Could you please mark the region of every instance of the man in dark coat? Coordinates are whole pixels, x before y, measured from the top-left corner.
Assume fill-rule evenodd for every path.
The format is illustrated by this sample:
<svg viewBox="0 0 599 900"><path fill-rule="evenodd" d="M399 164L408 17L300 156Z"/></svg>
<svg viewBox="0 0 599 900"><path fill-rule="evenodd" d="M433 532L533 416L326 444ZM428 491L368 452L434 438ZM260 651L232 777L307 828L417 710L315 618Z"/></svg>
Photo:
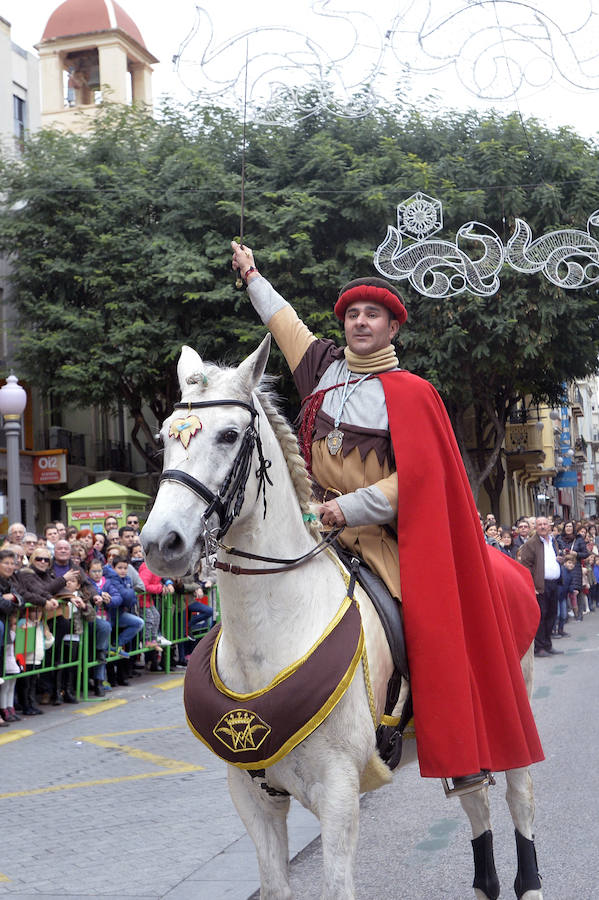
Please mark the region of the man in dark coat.
<svg viewBox="0 0 599 900"><path fill-rule="evenodd" d="M556 541L550 534L549 520L545 517L536 517L535 534L522 545L518 551L517 559L531 572L540 609L541 617L535 638L535 656L542 657L564 653L552 647L551 635L557 613L558 597L558 589L561 573L560 565L557 558L558 552Z"/></svg>

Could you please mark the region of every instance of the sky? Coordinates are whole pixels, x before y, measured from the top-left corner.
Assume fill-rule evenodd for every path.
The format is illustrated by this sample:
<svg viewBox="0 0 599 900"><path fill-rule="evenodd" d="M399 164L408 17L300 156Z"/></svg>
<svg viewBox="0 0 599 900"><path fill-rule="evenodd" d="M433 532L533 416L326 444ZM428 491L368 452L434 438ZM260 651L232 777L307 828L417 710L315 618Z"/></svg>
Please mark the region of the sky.
<svg viewBox="0 0 599 900"><path fill-rule="evenodd" d="M155 99L165 94L185 102L193 96L189 88L215 92L228 85L229 93L240 106L243 102L246 51L249 59L249 96L263 101L271 89L267 70L275 81L297 87L326 68L340 95L376 74L376 91L384 99L398 85L410 88L409 100L418 103L433 91L435 107L484 108L494 107L505 113L519 109L524 116L534 115L553 126L568 125L589 138L599 135L599 61L593 56L599 41L599 0L499 0L495 5L487 0L351 0L295 0L294 4L271 0L247 0L239 6L206 0L198 32L183 50L178 73L172 61L197 20L194 0L171 0L166 4L143 0L122 0L121 5L136 22L150 51L161 61L154 67L153 90ZM57 6L57 0L0 0L0 15L11 23L13 41L33 53L50 15ZM501 94L509 94L522 73L531 81L517 96L500 101ZM387 49L381 63L381 38L387 31L392 35L393 51ZM475 78L490 99L477 99L471 92ZM549 41L557 56L557 68L547 56ZM233 39L250 26L253 31L249 39ZM342 113L352 112L341 99L336 107ZM207 61L204 67L197 65L203 53ZM450 57L456 47L461 51L454 61ZM230 9L240 10L235 22Z"/></svg>

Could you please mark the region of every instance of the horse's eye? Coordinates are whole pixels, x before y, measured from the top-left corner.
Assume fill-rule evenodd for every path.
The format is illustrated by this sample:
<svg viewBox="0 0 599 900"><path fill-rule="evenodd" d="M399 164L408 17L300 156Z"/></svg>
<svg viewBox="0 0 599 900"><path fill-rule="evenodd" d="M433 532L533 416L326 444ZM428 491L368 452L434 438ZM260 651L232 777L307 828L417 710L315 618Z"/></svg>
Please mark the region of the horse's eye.
<svg viewBox="0 0 599 900"><path fill-rule="evenodd" d="M228 444L234 444L238 437L238 432L234 430L228 430L221 433L218 438L218 442Z"/></svg>

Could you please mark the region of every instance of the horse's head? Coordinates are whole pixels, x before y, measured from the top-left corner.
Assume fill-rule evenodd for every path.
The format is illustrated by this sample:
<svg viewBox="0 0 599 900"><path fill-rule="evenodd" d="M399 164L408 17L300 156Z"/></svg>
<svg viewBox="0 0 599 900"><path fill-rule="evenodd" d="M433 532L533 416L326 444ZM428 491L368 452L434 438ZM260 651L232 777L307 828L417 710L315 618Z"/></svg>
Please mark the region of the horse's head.
<svg viewBox="0 0 599 900"><path fill-rule="evenodd" d="M204 363L196 351L184 345L177 370L181 391L181 401L163 425L160 433L164 448L164 466L156 501L141 534L149 568L155 573L175 577L194 572L199 564L203 548L202 537L206 527L224 532L233 518L242 512L246 478L253 478L257 467L251 465L255 450L257 410L252 395L265 370L270 348L270 334L257 349L235 369L224 369Z"/></svg>

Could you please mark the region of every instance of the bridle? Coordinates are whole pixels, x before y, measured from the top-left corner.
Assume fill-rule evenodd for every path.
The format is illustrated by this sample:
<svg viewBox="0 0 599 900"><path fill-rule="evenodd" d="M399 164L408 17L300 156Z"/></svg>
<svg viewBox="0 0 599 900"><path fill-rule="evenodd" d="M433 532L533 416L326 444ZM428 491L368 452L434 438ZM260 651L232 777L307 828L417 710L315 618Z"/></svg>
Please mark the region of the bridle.
<svg viewBox="0 0 599 900"><path fill-rule="evenodd" d="M218 542L228 531L235 517L239 515L244 500L246 483L249 473L254 447L258 450L259 464L256 474L258 485L256 501L262 491L264 506L264 518L266 514L266 503L265 482L272 484L267 473L272 461L264 459L260 436L255 426L257 411L253 405L240 400L224 399L211 401L198 401L174 404L174 408L189 410L217 406L237 406L247 409L251 415L251 420L243 435L240 447L227 475L216 493L193 476L179 469L168 469L163 471L158 485L165 481L180 483L192 491L208 504L202 517L205 524L215 513L219 522L219 528L209 534Z"/></svg>
<svg viewBox="0 0 599 900"><path fill-rule="evenodd" d="M342 529L332 529L321 542L305 554L292 560L262 556L239 550L221 543L235 518L239 515L244 501L246 484L248 479L254 447L258 451L259 464L256 474L258 481L256 501L262 492L265 519L267 510L266 495L266 483L273 484L268 475L268 470L272 464L270 460L264 458L260 436L255 424L258 411L253 405L240 400L222 399L211 401L198 401L175 403L174 410L188 410L218 406L237 406L247 409L251 415L251 420L243 435L241 445L227 475L216 493L193 476L179 469L165 469L159 478L159 485L166 481L181 484L193 492L208 504L201 518L203 528L201 536L204 544L206 560L218 547L230 555L279 564L276 568L262 568L248 569L218 561L214 564L216 568L235 574L273 574L295 568L310 559L332 544ZM217 515L219 528L208 530L208 522L212 515Z"/></svg>

